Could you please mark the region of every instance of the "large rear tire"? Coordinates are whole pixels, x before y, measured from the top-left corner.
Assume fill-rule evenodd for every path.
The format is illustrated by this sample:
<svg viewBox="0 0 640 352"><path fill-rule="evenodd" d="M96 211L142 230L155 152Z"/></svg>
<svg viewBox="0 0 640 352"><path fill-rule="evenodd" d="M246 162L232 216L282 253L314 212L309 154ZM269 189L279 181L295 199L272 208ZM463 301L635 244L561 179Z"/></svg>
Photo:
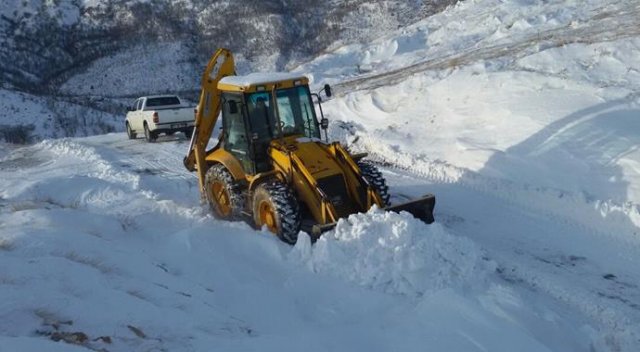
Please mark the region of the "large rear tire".
<svg viewBox="0 0 640 352"><path fill-rule="evenodd" d="M297 198L289 187L285 184L277 180L271 180L257 186L253 195L253 215L255 225L260 228L266 225L268 229L279 237L283 241L290 244L295 244L301 225L301 219L300 210Z"/></svg>
<svg viewBox="0 0 640 352"><path fill-rule="evenodd" d="M372 187L380 196L383 202L383 205L386 206L390 205L390 196L388 188L386 181L384 177L377 167L372 163L368 161L361 160L357 162L362 175Z"/></svg>
<svg viewBox="0 0 640 352"><path fill-rule="evenodd" d="M209 168L205 176L205 190L207 200L214 216L220 219L231 220L239 218L242 212L244 202L241 192L241 188L224 166L220 164L215 164Z"/></svg>

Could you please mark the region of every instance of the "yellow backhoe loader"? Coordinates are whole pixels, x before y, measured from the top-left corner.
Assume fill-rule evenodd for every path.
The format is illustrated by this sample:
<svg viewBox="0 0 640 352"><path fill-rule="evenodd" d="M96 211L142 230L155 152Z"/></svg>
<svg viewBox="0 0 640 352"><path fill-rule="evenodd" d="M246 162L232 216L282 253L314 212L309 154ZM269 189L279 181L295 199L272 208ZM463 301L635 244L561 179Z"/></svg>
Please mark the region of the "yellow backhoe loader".
<svg viewBox="0 0 640 352"><path fill-rule="evenodd" d="M202 77L202 89L195 119L195 128L184 163L188 170L197 172L201 194L208 202L215 216L222 219L245 219L259 228L265 226L285 242L296 243L298 232L302 229L310 233L314 241L323 232L333 228L338 219L357 212L365 212L374 205L389 211L407 211L427 223L433 222L434 196L430 194L406 203L389 206L390 197L385 180L375 165L364 160L365 154L352 155L337 142L328 143L326 133L328 123L323 114L321 93L331 97L331 89L327 84L317 95L310 92L308 79L304 75L282 73L262 74L256 73L245 76L236 76L232 53L226 49L218 49L209 62ZM222 118L221 129L217 142L211 149L206 149L220 114ZM317 119L313 97L317 102L321 118ZM321 128L325 133L325 141L321 139Z"/></svg>

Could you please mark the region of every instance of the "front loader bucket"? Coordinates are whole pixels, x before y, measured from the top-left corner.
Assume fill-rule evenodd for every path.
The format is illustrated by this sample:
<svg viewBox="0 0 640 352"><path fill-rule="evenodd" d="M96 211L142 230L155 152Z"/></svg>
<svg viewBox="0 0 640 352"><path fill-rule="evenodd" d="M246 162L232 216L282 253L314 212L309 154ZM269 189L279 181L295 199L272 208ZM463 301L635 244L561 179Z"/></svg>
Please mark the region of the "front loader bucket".
<svg viewBox="0 0 640 352"><path fill-rule="evenodd" d="M435 205L435 196L431 194L427 194L417 199L412 200L399 204L386 207L382 210L389 211L398 213L404 211L408 212L416 218L428 224L434 223L434 217L433 213ZM311 230L311 237L313 241L317 240L321 235L323 233L331 230L336 227L336 222L322 225L314 225Z"/></svg>
<svg viewBox="0 0 640 352"><path fill-rule="evenodd" d="M389 206L384 208L385 211L392 211L398 213L402 211L405 211L411 214L416 218L428 224L434 223L434 217L433 213L435 205L435 195L429 194L420 198L403 203Z"/></svg>

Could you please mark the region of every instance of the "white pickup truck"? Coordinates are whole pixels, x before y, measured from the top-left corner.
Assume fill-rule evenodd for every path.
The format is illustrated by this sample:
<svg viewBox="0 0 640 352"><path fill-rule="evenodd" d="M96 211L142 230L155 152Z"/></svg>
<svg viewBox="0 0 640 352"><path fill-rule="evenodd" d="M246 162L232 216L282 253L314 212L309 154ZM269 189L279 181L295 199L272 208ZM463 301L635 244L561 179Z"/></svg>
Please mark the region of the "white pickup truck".
<svg viewBox="0 0 640 352"><path fill-rule="evenodd" d="M132 106L128 107L128 112L126 116L126 129L129 139L135 139L138 133L144 133L145 138L148 142L152 142L156 140L158 134L163 133L167 135L171 135L176 132L183 132L187 138L191 138L195 122L194 107L185 107L179 97L174 95L158 95L137 98Z"/></svg>

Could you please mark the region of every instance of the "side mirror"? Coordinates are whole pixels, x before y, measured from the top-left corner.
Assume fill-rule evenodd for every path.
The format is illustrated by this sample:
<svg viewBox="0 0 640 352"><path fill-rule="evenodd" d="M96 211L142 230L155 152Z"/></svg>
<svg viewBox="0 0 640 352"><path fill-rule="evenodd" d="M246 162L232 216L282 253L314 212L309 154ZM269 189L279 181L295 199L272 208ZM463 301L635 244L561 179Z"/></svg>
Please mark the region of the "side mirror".
<svg viewBox="0 0 640 352"><path fill-rule="evenodd" d="M331 97L332 95L332 93L331 88L329 84L325 84L324 86L324 90L327 97Z"/></svg>
<svg viewBox="0 0 640 352"><path fill-rule="evenodd" d="M325 118L322 118L320 122L321 128L325 130L327 129L329 124L329 120Z"/></svg>
<svg viewBox="0 0 640 352"><path fill-rule="evenodd" d="M229 107L229 112L232 114L237 114L238 112L238 107L236 101L232 100L231 100L228 101Z"/></svg>

